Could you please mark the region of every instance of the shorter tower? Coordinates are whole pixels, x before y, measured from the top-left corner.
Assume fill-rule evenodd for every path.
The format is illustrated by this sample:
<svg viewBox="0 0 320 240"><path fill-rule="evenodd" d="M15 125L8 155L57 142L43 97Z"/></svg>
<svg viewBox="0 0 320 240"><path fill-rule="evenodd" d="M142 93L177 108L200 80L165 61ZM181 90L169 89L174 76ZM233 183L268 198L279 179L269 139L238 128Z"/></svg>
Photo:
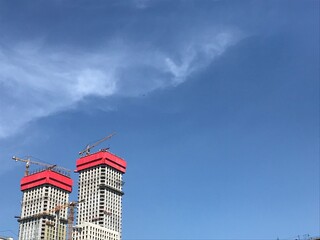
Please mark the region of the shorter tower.
<svg viewBox="0 0 320 240"><path fill-rule="evenodd" d="M66 208L56 212L54 210L57 206L65 204L69 201L69 195L72 190L73 181L72 180L67 172L61 171L53 167L51 168L46 168L41 171L35 172L23 177L21 181L21 190L23 193L22 208L21 215L18 221L19 223L19 240L66 240L67 209Z"/></svg>
<svg viewBox="0 0 320 240"><path fill-rule="evenodd" d="M123 193L122 189L123 185L122 175L126 172L126 161L107 151L101 151L96 153L79 158L76 164L79 177L78 199L84 201L78 205L77 224L74 233L74 240L121 240L122 220L122 199Z"/></svg>

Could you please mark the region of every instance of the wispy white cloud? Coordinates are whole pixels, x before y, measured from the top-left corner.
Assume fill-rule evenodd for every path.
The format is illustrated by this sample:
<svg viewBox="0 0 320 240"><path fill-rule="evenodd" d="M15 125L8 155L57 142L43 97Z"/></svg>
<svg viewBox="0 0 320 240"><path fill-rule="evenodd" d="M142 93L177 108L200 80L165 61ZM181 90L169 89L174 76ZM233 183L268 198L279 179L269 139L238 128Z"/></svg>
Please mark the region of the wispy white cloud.
<svg viewBox="0 0 320 240"><path fill-rule="evenodd" d="M237 31L226 31L219 32L212 32L208 31L197 34L197 37L191 37L178 44L174 54L149 46L146 50L132 46L130 42L114 41L93 53L76 51L66 48L55 50L46 48L42 40L17 44L9 49L0 46L0 109L1 113L0 120L0 138L4 138L13 134L30 122L39 118L51 115L59 111L71 108L89 96L106 97L114 95L135 96L156 90L175 86L182 83L194 72L206 66L213 60L220 55L231 45L237 42L241 36Z"/></svg>
<svg viewBox="0 0 320 240"><path fill-rule="evenodd" d="M135 0L133 1L134 3L136 8L140 9L144 9L148 7L148 4L150 4L150 0Z"/></svg>

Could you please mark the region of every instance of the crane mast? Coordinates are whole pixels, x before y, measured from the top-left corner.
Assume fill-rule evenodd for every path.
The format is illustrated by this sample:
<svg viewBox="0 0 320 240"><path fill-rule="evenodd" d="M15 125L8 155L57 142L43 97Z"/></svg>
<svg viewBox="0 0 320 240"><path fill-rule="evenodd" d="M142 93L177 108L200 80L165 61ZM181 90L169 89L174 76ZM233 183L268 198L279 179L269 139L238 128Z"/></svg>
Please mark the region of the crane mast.
<svg viewBox="0 0 320 240"><path fill-rule="evenodd" d="M84 202L84 200L82 200L78 201L71 202L68 204L69 210L68 216L67 229L68 229L67 240L72 240L72 233L73 229L74 217L75 209L79 204L80 203Z"/></svg>

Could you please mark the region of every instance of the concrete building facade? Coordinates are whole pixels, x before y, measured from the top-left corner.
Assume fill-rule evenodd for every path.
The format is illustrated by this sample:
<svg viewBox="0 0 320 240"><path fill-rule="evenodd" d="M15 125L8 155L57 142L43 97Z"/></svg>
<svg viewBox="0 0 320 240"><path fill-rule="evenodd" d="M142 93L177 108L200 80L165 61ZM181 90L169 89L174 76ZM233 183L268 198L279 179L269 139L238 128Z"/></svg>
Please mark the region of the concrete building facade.
<svg viewBox="0 0 320 240"><path fill-rule="evenodd" d="M73 181L67 173L53 169L45 169L42 171L36 172L22 178L21 183L21 190L23 193L23 197L21 205L21 214L19 220L19 240L66 240L67 209L63 209L58 212L52 210L58 206L69 202L69 195L72 190Z"/></svg>
<svg viewBox="0 0 320 240"><path fill-rule="evenodd" d="M122 224L122 210L123 182L122 177L126 170L126 162L119 157L107 151L102 151L83 157L77 160L77 171L79 174L78 198L81 202L78 206L77 224L74 229L73 236L74 240L121 240Z"/></svg>

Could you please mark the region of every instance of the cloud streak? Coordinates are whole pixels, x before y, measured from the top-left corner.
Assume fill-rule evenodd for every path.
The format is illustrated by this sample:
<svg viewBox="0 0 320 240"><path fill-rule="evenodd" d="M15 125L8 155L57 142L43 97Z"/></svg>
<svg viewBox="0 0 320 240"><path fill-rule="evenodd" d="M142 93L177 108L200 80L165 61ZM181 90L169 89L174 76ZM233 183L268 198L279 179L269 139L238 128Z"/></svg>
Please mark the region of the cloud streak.
<svg viewBox="0 0 320 240"><path fill-rule="evenodd" d="M221 32L206 31L198 34L196 38L190 38L177 44L176 51L172 53L160 49L155 46L146 46L135 47L128 41L119 40L115 39L94 52L80 52L67 47L56 49L48 49L42 40L21 43L9 48L0 47L0 109L2 113L0 119L0 138L4 138L14 134L29 123L39 118L51 115L57 112L75 107L77 103L90 96L99 97L106 97L116 95L133 97L160 89L177 86L185 81L193 73L205 67L229 47L239 41L242 35L235 31L225 30Z"/></svg>

